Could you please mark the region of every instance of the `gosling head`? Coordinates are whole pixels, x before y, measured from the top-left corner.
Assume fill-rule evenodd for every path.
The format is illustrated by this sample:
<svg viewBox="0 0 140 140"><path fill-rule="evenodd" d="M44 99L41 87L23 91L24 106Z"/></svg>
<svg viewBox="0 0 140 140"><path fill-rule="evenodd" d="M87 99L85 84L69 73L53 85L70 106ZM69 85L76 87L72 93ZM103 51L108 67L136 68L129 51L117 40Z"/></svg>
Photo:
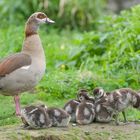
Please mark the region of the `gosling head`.
<svg viewBox="0 0 140 140"><path fill-rule="evenodd" d="M89 100L88 91L84 89L82 89L78 91L77 97L81 103L83 101Z"/></svg>
<svg viewBox="0 0 140 140"><path fill-rule="evenodd" d="M133 107L139 110L140 110L140 91L139 91L135 94L134 98L135 97L133 100L134 104L133 102Z"/></svg>
<svg viewBox="0 0 140 140"><path fill-rule="evenodd" d="M37 34L37 31L39 27L39 25L46 23L53 24L51 23L56 23L54 21L47 17L47 15L41 12L36 12L32 14L28 19L26 23L25 31L26 37L32 35L33 34Z"/></svg>
<svg viewBox="0 0 140 140"><path fill-rule="evenodd" d="M95 98L95 99L99 99L106 96L106 94L103 89L104 88L98 87L93 90L93 94Z"/></svg>

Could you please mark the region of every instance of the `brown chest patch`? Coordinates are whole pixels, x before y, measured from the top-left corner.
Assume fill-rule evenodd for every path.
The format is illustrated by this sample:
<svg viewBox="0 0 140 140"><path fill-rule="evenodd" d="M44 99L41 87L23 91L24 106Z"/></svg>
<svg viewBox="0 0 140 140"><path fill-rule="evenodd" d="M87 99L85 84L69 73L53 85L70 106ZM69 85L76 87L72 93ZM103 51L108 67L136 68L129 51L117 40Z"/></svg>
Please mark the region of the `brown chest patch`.
<svg viewBox="0 0 140 140"><path fill-rule="evenodd" d="M26 31L25 34L26 38L27 37L37 34L36 32L32 31Z"/></svg>

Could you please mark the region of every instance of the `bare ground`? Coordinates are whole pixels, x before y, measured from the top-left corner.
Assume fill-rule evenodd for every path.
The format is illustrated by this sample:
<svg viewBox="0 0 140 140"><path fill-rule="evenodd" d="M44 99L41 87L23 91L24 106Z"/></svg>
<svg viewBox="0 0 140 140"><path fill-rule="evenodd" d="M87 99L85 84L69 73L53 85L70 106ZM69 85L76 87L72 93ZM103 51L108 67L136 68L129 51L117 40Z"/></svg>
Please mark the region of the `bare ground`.
<svg viewBox="0 0 140 140"><path fill-rule="evenodd" d="M131 123L126 125L124 125L116 126L112 124L107 124L93 123L93 124L82 126L72 126L72 124L71 124L66 128L57 128L59 127L46 129L36 130L24 130L20 125L10 126L0 127L0 140L140 140L140 124Z"/></svg>

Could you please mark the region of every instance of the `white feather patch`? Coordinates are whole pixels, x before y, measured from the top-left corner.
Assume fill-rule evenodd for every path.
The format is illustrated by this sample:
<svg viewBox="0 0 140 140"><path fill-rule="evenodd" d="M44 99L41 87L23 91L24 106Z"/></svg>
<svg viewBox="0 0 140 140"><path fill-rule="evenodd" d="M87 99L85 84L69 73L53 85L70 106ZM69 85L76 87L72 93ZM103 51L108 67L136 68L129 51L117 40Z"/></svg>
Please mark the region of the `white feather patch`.
<svg viewBox="0 0 140 140"><path fill-rule="evenodd" d="M36 19L41 23L45 23L46 19L46 18L41 19L39 18Z"/></svg>
<svg viewBox="0 0 140 140"><path fill-rule="evenodd" d="M37 108L34 109L28 113L30 114L39 109Z"/></svg>
<svg viewBox="0 0 140 140"><path fill-rule="evenodd" d="M79 102L75 100L73 102L77 103L78 105L79 103Z"/></svg>
<svg viewBox="0 0 140 140"><path fill-rule="evenodd" d="M24 66L19 69L23 69L28 70L30 67L30 65L26 66Z"/></svg>
<svg viewBox="0 0 140 140"><path fill-rule="evenodd" d="M45 119L43 114L41 114L40 117L40 122L43 123L45 122Z"/></svg>
<svg viewBox="0 0 140 140"><path fill-rule="evenodd" d="M84 115L89 115L90 113L88 109L86 107L84 110Z"/></svg>
<svg viewBox="0 0 140 140"><path fill-rule="evenodd" d="M72 110L71 106L70 105L69 103L68 107L67 105L65 109L67 112L71 112Z"/></svg>
<svg viewBox="0 0 140 140"><path fill-rule="evenodd" d="M57 110L54 110L55 117L56 116L60 116L61 113Z"/></svg>
<svg viewBox="0 0 140 140"><path fill-rule="evenodd" d="M99 112L101 108L100 104L98 104L96 108L96 111Z"/></svg>

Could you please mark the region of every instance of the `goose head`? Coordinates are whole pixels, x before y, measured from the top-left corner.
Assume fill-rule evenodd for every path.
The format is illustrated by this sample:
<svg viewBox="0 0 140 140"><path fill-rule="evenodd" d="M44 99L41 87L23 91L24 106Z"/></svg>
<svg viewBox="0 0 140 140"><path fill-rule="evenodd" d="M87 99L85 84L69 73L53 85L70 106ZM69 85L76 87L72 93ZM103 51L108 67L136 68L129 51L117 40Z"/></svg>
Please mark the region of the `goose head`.
<svg viewBox="0 0 140 140"><path fill-rule="evenodd" d="M51 24L56 22L54 22L54 21L49 18L48 17L45 13L40 12L36 12L32 14L28 19L26 23L25 30L26 37L27 37L33 34L37 34L37 31L39 27L39 25L47 23Z"/></svg>

